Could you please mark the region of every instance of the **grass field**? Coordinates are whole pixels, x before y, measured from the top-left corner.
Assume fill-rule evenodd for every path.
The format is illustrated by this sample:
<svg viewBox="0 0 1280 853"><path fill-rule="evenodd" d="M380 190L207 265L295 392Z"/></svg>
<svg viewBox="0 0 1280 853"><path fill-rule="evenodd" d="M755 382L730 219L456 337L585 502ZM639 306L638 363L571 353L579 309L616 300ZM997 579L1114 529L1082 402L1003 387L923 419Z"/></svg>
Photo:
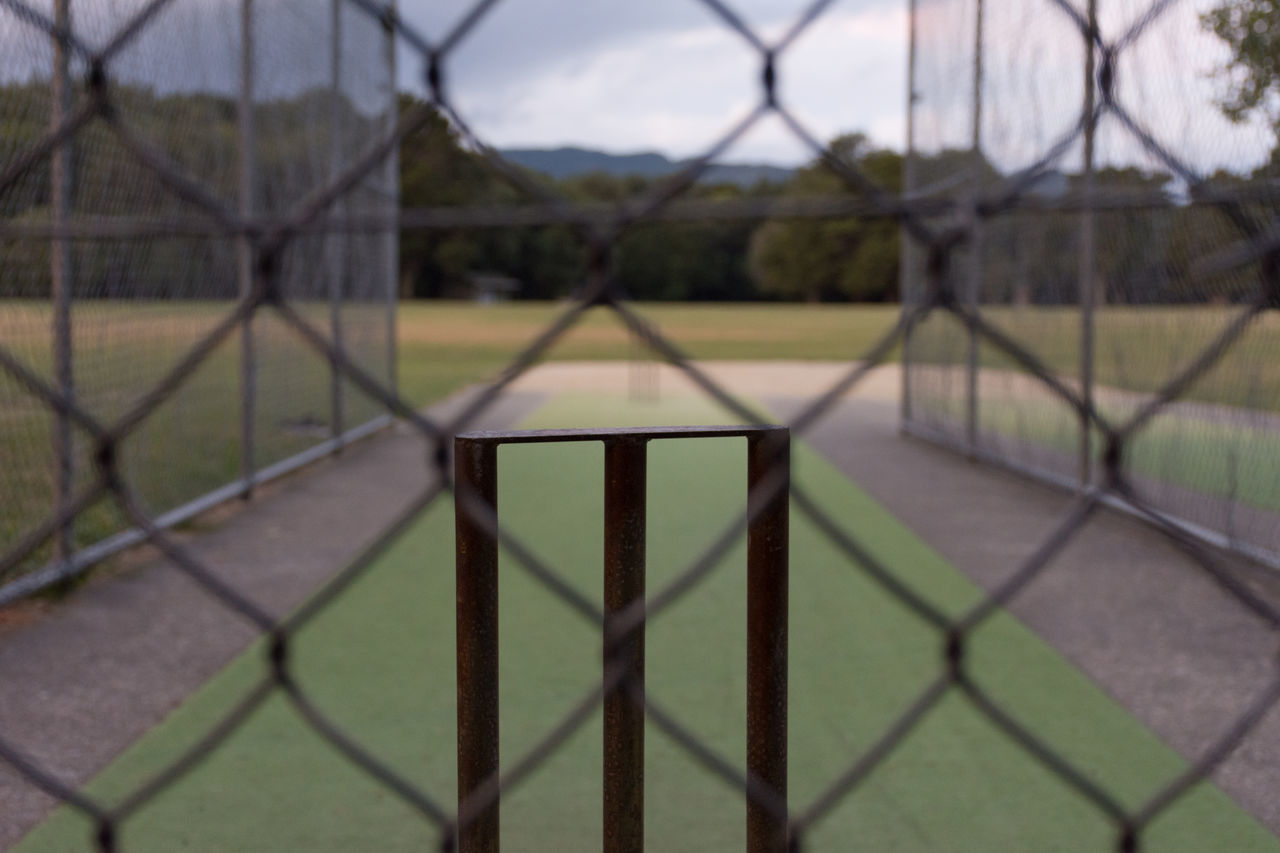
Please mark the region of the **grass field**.
<svg viewBox="0 0 1280 853"><path fill-rule="evenodd" d="M154 512L172 508L236 479L239 469L239 341L234 335L126 444L121 455L131 481ZM229 307L226 303L180 303L79 302L73 317L76 384L84 406L106 421L121 416L143 391L155 385L196 341L210 332ZM492 378L565 308L552 302L481 306L470 303L431 302L402 304L398 323L400 392L415 405L428 405L467 385ZM637 308L698 358L853 358L895 322L894 306L641 306ZM326 437L331 422L328 365L268 312L254 322L260 366L257 374L256 459L262 467L305 449ZM0 544L43 521L53 504L51 418L46 408L0 373ZM49 305L41 302L0 302L0 339L39 374L51 376ZM624 359L642 355L615 317L598 310L589 313L547 356L552 359ZM346 309L347 342L377 377L385 360L385 312L380 306L353 305ZM105 503L83 515L76 526L77 541L87 545L128 526L115 508ZM382 412L350 382L346 385L348 427ZM327 305L303 305L303 311L319 329L327 329ZM90 446L80 440L77 467L84 483L91 468ZM47 549L28 563L33 567L47 557Z"/></svg>
<svg viewBox="0 0 1280 853"><path fill-rule="evenodd" d="M892 327L898 316L898 306L838 305L705 304L641 304L636 309L690 356L697 359L743 359L854 360ZM459 378L477 382L495 374L563 312L566 306L550 303L513 303L480 307L464 303L420 302L402 304L399 315L400 381L406 396L414 401L436 399L459 386ZM653 357L632 340L626 327L608 310L596 309L589 314L548 353L548 360L616 360Z"/></svg>
<svg viewBox="0 0 1280 853"><path fill-rule="evenodd" d="M183 504L238 476L240 411L238 342L226 342L171 400L156 411L120 454L131 480L155 513ZM635 307L695 359L854 359L888 330L897 319L897 306L803 305L642 304ZM77 389L85 406L105 419L119 416L230 309L226 303L81 302L74 314ZM566 308L553 302L492 305L416 301L399 307L397 366L402 396L418 406L434 402L465 385L490 379ZM257 374L256 458L260 466L288 457L326 437L330 422L328 365L275 319L264 315L254 325L261 364ZM1229 308L1114 308L1103 309L1098 316L1098 382L1118 388L1147 392L1169 376L1176 362L1189 360L1235 312ZM8 542L43 519L52 504L51 418L45 408L0 374L0 542ZM1280 317L1264 316L1210 378L1191 389L1192 398L1253 409L1280 410ZM1074 376L1078 365L1079 313L1067 308L993 309L988 314L1065 376ZM611 312L593 310L544 356L548 359L620 359L648 357ZM49 307L41 302L0 302L0 339L39 373L50 374ZM348 342L372 369L384 358L384 309L373 304L346 307ZM1158 441L1134 458L1136 465L1214 494L1224 493L1222 465L1211 461L1166 473ZM939 317L923 327L932 342L921 350L924 359L953 364L964 359L965 333L954 321ZM126 526L116 510L104 505L85 514L77 524L77 540L86 545ZM1262 485L1241 490L1242 500L1271 509L1280 500L1273 481L1248 474ZM359 423L380 410L348 383L348 425ZM1009 359L985 345L982 363L999 369L1012 366ZM327 305L302 305L317 327L326 327ZM90 471L88 443L79 442L78 471ZM994 415L994 430L1017 418ZM1212 447L1219 437L1207 433L1202 445Z"/></svg>
<svg viewBox="0 0 1280 853"><path fill-rule="evenodd" d="M300 683L345 730L447 806L454 794L454 599L451 507L440 502L362 579L297 637L292 667ZM817 828L805 850L1114 850L1114 826L1012 744L954 694L934 710L891 758ZM431 826L362 775L306 728L291 707L278 697L269 701L213 755L125 825L122 843L137 850L421 850L437 838ZM790 735L791 801L809 803L881 733L942 668L941 639L861 574L799 515L792 515ZM1134 808L1185 765L1178 757L1014 618L999 614L973 637L972 673L1008 710ZM740 547L707 580L649 626L647 674L651 693L715 749L741 767L744 741L745 637L744 555ZM599 677L599 633L507 559L502 564L502 751L508 762L532 746ZM586 594L600 599L602 458L598 445L536 445L501 450L500 501L503 522ZM650 451L649 585L652 592L670 580L744 504L744 450L740 440L654 443ZM600 849L600 721L598 715L503 803L504 848L515 852ZM647 740L646 816L649 849L683 851L743 849L742 796L703 771L651 725ZM941 610L958 614L980 597L975 587L818 456L799 447L795 476L882 560ZM256 648L223 671L92 784L92 793L113 802L199 738L266 669ZM1211 786L1202 784L1156 821L1144 837L1144 851L1278 850L1280 843ZM720 419L707 403L670 400L659 406L565 396L538 412L525 426L709 422ZM85 849L92 828L83 818L63 809L16 848L24 853Z"/></svg>

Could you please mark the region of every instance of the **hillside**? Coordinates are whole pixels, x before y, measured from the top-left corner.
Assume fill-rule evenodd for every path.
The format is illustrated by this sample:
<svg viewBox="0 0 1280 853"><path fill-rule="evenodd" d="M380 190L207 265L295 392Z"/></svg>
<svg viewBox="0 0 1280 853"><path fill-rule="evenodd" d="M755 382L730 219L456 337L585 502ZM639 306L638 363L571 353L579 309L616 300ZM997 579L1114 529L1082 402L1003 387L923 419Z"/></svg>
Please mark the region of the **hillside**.
<svg viewBox="0 0 1280 853"><path fill-rule="evenodd" d="M562 147L553 149L502 149L498 152L509 161L529 169L543 173L557 180L593 172L604 173L618 177L635 176L652 179L676 172L687 164L688 160L673 160L657 152L618 154L572 147ZM717 164L713 165L701 179L701 183L728 183L748 187L763 181L782 183L790 179L795 170L764 164Z"/></svg>

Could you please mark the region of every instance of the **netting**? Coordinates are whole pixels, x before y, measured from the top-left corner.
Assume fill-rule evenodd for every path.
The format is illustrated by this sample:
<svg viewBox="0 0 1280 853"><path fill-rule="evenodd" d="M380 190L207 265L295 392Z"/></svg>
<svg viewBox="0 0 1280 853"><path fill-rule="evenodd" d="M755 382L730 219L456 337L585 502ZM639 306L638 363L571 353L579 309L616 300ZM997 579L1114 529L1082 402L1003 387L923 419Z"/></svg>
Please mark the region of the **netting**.
<svg viewBox="0 0 1280 853"><path fill-rule="evenodd" d="M1033 65L1065 44L1104 55L1103 73L1082 83L1097 111L1037 114L1035 76L1017 83L1030 105L1010 107L1005 116L1035 130L986 169L968 150L963 74L942 66L917 81L923 104L932 93L939 110L915 116L918 133L932 133L912 158L911 196L889 193L816 138L780 95L778 58L828 10L824 0L800 8L793 24L765 38L720 0L699 3L759 59L758 100L702 155L637 197L614 204L581 206L505 162L469 129L443 84L454 52L501 3L486 0L467 7L437 41L374 0L348 0L333 7L352 29L387 27L404 46L429 87L430 102L405 111L392 129L327 97L307 97L324 68L291 58L255 100L259 187L232 205L218 184L220 158L196 145L164 150L144 141L142 111L117 76L134 41L191 4L158 0L84 35L24 0L1 0L6 26L52 40L90 71L87 85L52 130L33 129L0 170L0 199L27 187L79 145L120 146L122 169L105 188L177 199L160 219L128 224L156 267L209 265L230 306L182 325L170 358L141 355L121 362L148 379L142 391L118 401L70 392L45 326L61 326L56 298L21 318L0 346L0 375L41 420L29 432L74 428L92 463L74 466L80 485L52 514L44 503L33 531L0 554L0 576L9 574L104 498L181 572L259 633L266 659L254 685L146 782L112 799L89 793L0 731L0 756L25 784L88 817L100 850L122 847L122 830L191 770L216 753L271 697L280 699L348 765L421 820L442 850L453 850L509 792L527 783L594 714L606 693L624 696L690 760L745 801L758 821L747 842L754 850L802 850L844 802L857 798L944 701L962 703L989 726L991 737L1033 763L1107 827L1118 850L1134 850L1156 820L1231 755L1280 699L1280 677L1273 667L1258 675L1256 690L1178 770L1140 792L1116 792L1044 737L971 668L973 636L1047 569L1109 499L1124 502L1185 553L1195 574L1212 580L1240 613L1274 636L1280 614L1150 498L1140 448L1160 418L1176 417L1200 381L1230 366L1231 353L1273 318L1275 240L1247 229L1212 275L1257 265L1216 330L1197 338L1178 331L1186 358L1110 409L1102 371L1096 389L1071 374L1075 336L1052 337L1059 307L1072 325L1087 310L1070 304L1074 263L1049 276L1064 238L1053 230L1077 211L1059 208L1053 166L1078 149L1087 164L1105 142L1100 125L1120 123L1148 154L1163 150L1134 131L1137 120L1117 99L1114 60L1176 3L1157 2L1117 41L1103 40L1082 12L1065 2L1047 3L1054 18L1023 18L1024 26L1058 28L1019 47L1021 62ZM907 337L910 417L949 431L969 416L973 435L989 433L1001 410L971 405L986 384L975 366L992 359L1000 386L1040 400L1008 409L1021 438L1055 430L1054 407L1073 413L1105 452L1086 457L1092 480L1039 544L958 617L944 611L910 581L911 567L885 563L841 522L847 506L827 506L788 474L789 447L764 444L743 511L715 535L704 552L646 598L609 614L501 525L492 499L452 477L452 442L591 310L607 312L727 410L757 426L766 419L715 382L629 303L611 276L611 254L633 225L661 218L766 217L780 209L776 200L681 205L677 201L721 153L768 116L776 120L848 189L848 196L783 200L788 217L866 217L899 223L910 245L907 304L898 323L789 421L790 434L803 437ZM523 754L506 760L451 802L380 759L361 737L328 717L296 665L294 641L440 500L453 494L460 521L503 543L511 567L566 605L564 617L603 632L601 678ZM147 510L145 476L130 469L130 449L149 428L253 329L254 351L316 356L384 410L401 417L426 446L422 491L392 524L307 603L287 616L275 613L164 531ZM839 770L801 802L788 800L785 781L763 780L708 744L639 681L630 652L644 624L681 603L780 499L927 638L916 686L889 713L889 722L836 757ZM404 221L426 228L567 223L582 244L585 273L561 314L489 384L446 418L416 412L370 364L391 368L378 352L350 351L375 337L333 333L331 291L365 294L347 278L361 245L388 260L388 237ZM441 115L528 205L374 214L360 227L353 215L395 196L386 183L352 198L353 189L390 174L397 142ZM257 376L259 405L247 410L251 426L328 427L322 371ZM973 8L940 2L919 4L917 62L931 49L947 62ZM297 13L293 19L256 18L248 28L323 44L322 4L261 6ZM311 159L288 156L299 127L335 114L367 143L347 150L334 134ZM31 224L6 219L3 234L22 250L59 254L64 234L45 212ZM1079 205L1103 220L1113 195L1086 188ZM1080 238L1100 258L1113 233L1096 224ZM1196 204L1165 208L1138 194L1167 217L1190 215ZM66 226L69 235L113 226L90 222ZM220 139L212 108L202 140ZM210 249L162 254L185 240ZM1191 200L1205 189L1179 173ZM1018 324L1028 314L1044 325L1034 332ZM758 653L784 663L785 647ZM38 271L25 280L43 298ZM118 258L140 248L121 241ZM276 415L265 401L285 397ZM264 436L257 455L274 452ZM1100 309L1097 339L1107 338Z"/></svg>
<svg viewBox="0 0 1280 853"><path fill-rule="evenodd" d="M46 2L0 9L0 105L7 184L0 198L4 276L0 297L0 335L21 366L72 396L87 413L107 421L121 417L174 366L190 342L209 335L248 289L251 272L242 235L206 232L213 204L221 217L237 211L251 221L279 217L389 128L396 112L390 39L380 22L341 6L311 3L62 3ZM219 499L246 492L325 442L335 445L384 414L276 321L265 316L215 347L208 360L121 445L120 458L147 510L172 524ZM391 381L396 256L395 234L326 230L298 239L281 258L281 286L358 364L385 383ZM0 540L10 544L31 533L49 509L92 480L91 445L82 435L65 435L35 399L6 380L0 402L7 428L0 474ZM106 552L138 539L118 513L100 508L82 515L55 545L31 554L22 567L36 574L3 598L64 577ZM336 215L384 214L397 204L394 165L372 172L347 189L333 209ZM54 154L10 173L30 148L61 123L87 109L84 120ZM75 41L61 49L47 25L65 13ZM145 13L145 26L110 48L127 23ZM109 50L109 80L96 80L93 61ZM181 178L158 176L153 164L163 163ZM242 50L245 32L252 34L252 52Z"/></svg>
<svg viewBox="0 0 1280 853"><path fill-rule="evenodd" d="M1236 324L1219 361L1191 375L1176 404L1164 406L1125 443L1134 491L1202 537L1275 562L1280 556L1279 496L1274 468L1277 385L1272 365L1280 351L1271 316L1255 317L1262 270L1257 258L1223 264L1210 260L1265 231L1270 214L1268 162L1273 139L1263 120L1230 123L1223 115L1225 46L1210 35L1201 17L1220 3L1096 4L1098 35L1087 52L1079 34L1086 7L1050 2L921 2L916 28L913 192L952 200L959 210L978 208L967 249L956 255L957 297L1017 342L1112 424L1121 424L1157 400L1168 381L1189 371L1205 350ZM955 321L931 320L915 331L909 349L908 429L1063 484L1088 484L1098 479L1107 440L1074 406L1028 374L1024 367ZM906 292L923 293L923 266L908 265Z"/></svg>

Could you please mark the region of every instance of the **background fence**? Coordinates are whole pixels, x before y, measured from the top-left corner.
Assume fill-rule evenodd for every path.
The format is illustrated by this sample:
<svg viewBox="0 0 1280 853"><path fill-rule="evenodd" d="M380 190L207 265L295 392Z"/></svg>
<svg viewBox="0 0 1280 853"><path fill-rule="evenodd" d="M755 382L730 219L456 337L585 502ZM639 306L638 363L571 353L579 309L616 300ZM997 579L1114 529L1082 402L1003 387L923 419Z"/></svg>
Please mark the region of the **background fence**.
<svg viewBox="0 0 1280 853"><path fill-rule="evenodd" d="M252 286L253 260L247 236L210 233L211 212L194 201L197 195L241 216L251 231L293 207L393 125L396 115L393 39L382 23L341 2L221 0L213 3L46 1L0 8L0 161L7 180L0 194L0 339L16 362L99 419L121 418L176 364L189 345L217 327ZM146 508L168 527L388 422L384 413L273 318L263 316L217 346L206 363L121 446L121 461ZM358 365L393 386L397 243L395 231L361 232L322 226L280 255L280 289ZM0 378L0 548L19 542L91 479L90 443L65 414L51 412L10 375ZM0 589L0 604L50 583L141 537L118 512L95 506L24 562L25 575ZM330 210L330 217L385 216L397 207L398 175L394 156L348 187ZM22 168L30 147L71 121L70 131L49 156ZM69 28L76 40L62 43L46 23ZM143 28L122 39L127 23L145 13ZM173 167L174 176L159 177L151 166L159 160ZM109 53L109 82L93 57ZM109 111L90 112L104 94L111 99Z"/></svg>
<svg viewBox="0 0 1280 853"><path fill-rule="evenodd" d="M1274 460L1280 448L1280 325L1253 308L1264 273L1260 252L1226 261L1231 247L1248 243L1273 223L1272 130L1257 118L1233 124L1223 117L1228 49L1210 34L1202 16L1221 3L1137 4L1108 0L1072 5L1051 0L920 0L913 30L913 87L909 192L953 205L948 224L968 229L973 237L953 259L957 298L1027 350L1111 423L1121 423L1158 399L1165 383L1189 369L1228 330L1240 324L1240 334L1225 338L1223 358L1192 376L1174 404L1163 406L1125 446L1133 488L1154 506L1209 541L1280 562L1280 480ZM914 329L906 353L905 427L911 432L1072 487L1097 483L1106 442L1085 415L964 324L941 316ZM908 305L927 299L923 256L908 244L903 286ZM1099 35L1085 50L1080 27L1094 27Z"/></svg>
<svg viewBox="0 0 1280 853"><path fill-rule="evenodd" d="M1038 278L1029 295L1000 297L1011 305L1006 315L987 307L982 293L1020 281L1014 274L979 273L997 268L987 247L1004 244L1015 254L1013 268L1048 269L1062 241L1046 225L1065 218L1080 238L1078 257L1099 259L1110 209L1096 190L1100 122L1117 123L1138 144L1135 150L1160 157L1191 202L1211 189L1139 129L1138 119L1117 99L1117 61L1177 3L1126 8L1127 28L1102 38L1092 16L1064 1L1050 4L1048 16L1021 19L1021 26L1063 28L1039 45L1047 51L1020 54L1008 82L1041 65L1059 48L1069 57L1074 50L1089 56L1079 77L1084 116L1067 97L1063 135L1027 148L998 169L978 169L985 118L965 137L965 117L978 113L960 96L965 78L954 66L981 68L951 42L982 6L922 2L912 8L917 29L915 87L935 104L931 159L915 154L911 186L931 191L903 199L822 144L782 97L777 62L832 4L820 0L797 9L793 25L764 38L721 0L699 3L758 58L758 100L700 156L635 198L604 207L580 207L506 163L470 131L448 98L442 70L480 22L500 4L470 3L437 40L397 17L394 7L357 0L329 4L262 4L263 9L296 11L276 32L274 19L235 17L235 10L255 6L201 6L228 14L223 32L234 33L239 21L239 60L250 67L238 80L253 82L255 109L236 111L240 145L201 154L202 146L230 136L215 131L228 102L199 100L199 142L158 143L157 115L128 87L129 53L139 40L154 38L183 68L200 67L195 45L220 44L206 37L208 21L178 34L165 29L194 5L177 0L133 4L118 20L67 24L66 7L0 0L5 23L35 45L48 36L51 66L78 63L79 97L46 96L30 138L6 154L0 198L48 198L49 209L27 223L13 214L2 224L12 252L39 248L33 283L48 263L50 300L36 309L40 336L7 332L0 347L0 368L13 394L29 395L33 435L60 435L38 470L60 472L46 489L47 473L35 475L17 493L39 499L32 533L0 553L0 576L15 568L88 508L107 498L180 571L263 637L264 662L251 688L144 782L109 802L68 782L0 731L0 756L24 782L87 816L101 850L118 848L122 826L228 741L268 698L283 698L306 727L432 830L443 851L503 795L527 779L593 716L606 693L623 692L681 753L770 817L787 837L769 837L757 849L800 849L942 704L961 703L1007 746L1070 791L1076 804L1103 821L1118 850L1135 850L1150 825L1220 765L1280 700L1280 678L1273 668L1257 675L1257 690L1195 755L1139 792L1117 793L1017 715L997 690L972 675L972 637L1047 568L1108 499L1123 500L1173 543L1184 547L1196 575L1213 579L1241 614L1251 614L1274 637L1280 612L1225 569L1147 498L1139 451L1157 420L1179 411L1176 401L1227 363L1228 353L1271 316L1277 278L1271 265L1256 261L1277 251L1262 227L1250 231L1248 211L1228 197L1216 205L1248 239L1231 248L1224 269L1259 267L1241 283L1247 306L1220 309L1232 318L1205 337L1188 341L1183 364L1154 372L1151 385L1117 400L1127 411L1105 410L1110 387L1092 367L1102 315L1088 287L1084 307L1064 309L1069 333L1025 332L1016 322L1023 316L1051 318L1054 312L1016 311L1019 305L1056 305L1066 301L1076 277ZM1013 410L1014 440L1039 449L1032 426L1056 407L1075 413L1082 443L1096 431L1102 455L1080 451L1081 476L1097 478L1028 554L959 612L941 608L911 580L915 566L889 565L849 533L842 518L848 507L825 506L803 484L787 480L786 467L768 459L748 491L745 508L644 601L611 616L501 526L492 503L453 482L448 465L450 443L591 310L604 310L743 422L761 423L761 414L712 381L682 350L629 304L610 273L610 257L621 235L637 224L663 217L767 216L784 207L787 217L853 217L898 222L909 236L908 305L899 324L851 364L838 382L808 402L787 425L799 437L823 419L906 335L908 423L956 433L956 423L975 450L998 412L982 396L984 358L1001 359L1011 366L996 376L1030 401ZM455 809L327 717L297 672L291 644L430 508L452 491L467 522L502 540L513 563L608 642L602 643L604 675L517 759L491 773ZM928 636L918 683L893 706L890 718L837 755L838 768L804 802L789 801L784 787L740 770L643 688L628 653L644 623L684 600L784 491L796 513L856 576ZM390 383L386 349L361 350L362 338L344 320L347 304L328 298L351 286L337 272L389 261L392 243L385 235L399 223L392 212L374 213L359 227L358 204L386 204L399 139L443 115L528 204L519 209L420 211L404 219L434 229L478 224L568 223L582 252L585 272L576 296L553 322L451 420L437 422L402 400ZM261 606L162 530L143 505L154 501L138 448L145 437L181 434L162 428L164 413L202 423L196 413L214 388L223 387L221 411L240 411L252 469L272 455L264 426L340 431L347 410L329 408L349 380L418 433L434 467L402 515L304 606L282 617ZM84 234L118 237L109 244L127 275L104 263L101 287L122 287L146 268L184 269L199 262L221 274L192 278L238 295L233 307L183 320L170 359L145 351L121 359L131 373L148 371L141 391L99 401L77 372L109 367L76 354L72 333ZM849 192L835 208L828 199L680 207L674 203L729 146L766 118L778 120ZM382 26L411 48L431 101L406 111L392 129L384 113L363 114L354 96L348 122L367 131L366 146L345 148L332 128L345 110L327 75L345 68L331 51L306 85L322 90L322 97L284 84L264 91L256 68L283 59L283 80L306 71L328 37L345 45L348 33L366 32L383 46ZM148 221L97 219L81 223L71 215L76 182L67 180L95 130L121 149L120 162L138 164L137 172L112 172L107 165L96 172L104 181L104 192L110 197L152 186L153 198L175 199ZM1054 168L1072 146L1083 146L1084 184L1081 196L1050 191L1062 173ZM201 461L226 456L236 466L235 444L222 429L215 437L187 436ZM1170 218L1201 208L1140 194L1142 205L1120 195L1126 216L1149 207ZM331 129L313 134L326 144L304 147L315 159L280 155L300 127ZM294 372L303 347L322 356L312 379ZM921 39L937 52L934 80L922 79ZM233 158L238 163L238 204L219 176ZM233 407L243 373L256 406ZM83 434L85 447L75 454L64 451L71 428ZM269 413L267 397L289 400L288 414ZM1010 120L1033 121L1031 106L1008 109ZM384 305L369 310L369 328L382 328ZM93 302L109 331L125 321L108 317L106 307ZM918 105L914 114L918 141L928 121ZM1043 255L1023 231L1041 229ZM346 235L341 244L327 242L326 226ZM1080 231L1071 199L1086 211ZM264 367L284 364L290 372L283 378ZM860 637L893 646L894 637ZM254 355L236 363L237 348ZM1010 162L1031 170L1007 173Z"/></svg>

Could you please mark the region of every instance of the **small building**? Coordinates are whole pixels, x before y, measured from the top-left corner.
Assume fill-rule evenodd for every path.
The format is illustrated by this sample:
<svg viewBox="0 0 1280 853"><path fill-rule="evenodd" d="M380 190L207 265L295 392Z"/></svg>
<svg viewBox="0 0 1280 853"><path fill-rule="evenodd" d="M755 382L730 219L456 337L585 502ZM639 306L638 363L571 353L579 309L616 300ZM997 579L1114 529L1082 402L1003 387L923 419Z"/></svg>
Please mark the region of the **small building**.
<svg viewBox="0 0 1280 853"><path fill-rule="evenodd" d="M498 273L477 272L470 275L472 298L479 304L490 304L506 301L512 298L519 290L521 283L518 279Z"/></svg>

